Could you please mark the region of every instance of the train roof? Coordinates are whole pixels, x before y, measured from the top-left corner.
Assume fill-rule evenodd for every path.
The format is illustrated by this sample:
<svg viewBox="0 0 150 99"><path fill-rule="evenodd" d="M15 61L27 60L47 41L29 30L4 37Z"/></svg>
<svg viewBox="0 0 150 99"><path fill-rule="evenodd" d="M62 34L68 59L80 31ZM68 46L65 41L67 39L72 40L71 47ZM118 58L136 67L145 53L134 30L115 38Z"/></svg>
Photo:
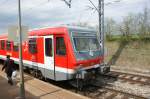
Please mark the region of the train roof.
<svg viewBox="0 0 150 99"><path fill-rule="evenodd" d="M29 36L41 36L53 34L63 34L67 33L68 30L69 32L72 31L79 31L83 32L82 31L86 32L90 32L94 33L92 32L96 33L97 32L93 29L88 28L84 27L72 26L61 26L57 27L49 27L41 28L33 29L29 31ZM7 34L1 34L0 37L0 39L5 38L7 38Z"/></svg>
<svg viewBox="0 0 150 99"><path fill-rule="evenodd" d="M81 31L92 32L96 32L96 30L92 28L85 27L75 26L69 26L67 27L69 31Z"/></svg>

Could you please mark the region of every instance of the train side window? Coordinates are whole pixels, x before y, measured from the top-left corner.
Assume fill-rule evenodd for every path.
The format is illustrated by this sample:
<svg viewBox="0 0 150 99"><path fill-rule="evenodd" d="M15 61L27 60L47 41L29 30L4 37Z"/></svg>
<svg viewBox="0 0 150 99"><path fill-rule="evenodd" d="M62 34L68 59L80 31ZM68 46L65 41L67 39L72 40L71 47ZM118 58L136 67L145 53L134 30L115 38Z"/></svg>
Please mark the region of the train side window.
<svg viewBox="0 0 150 99"><path fill-rule="evenodd" d="M1 42L1 50L5 50L5 41L3 40L1 40L0 44Z"/></svg>
<svg viewBox="0 0 150 99"><path fill-rule="evenodd" d="M33 54L37 53L37 39L35 38L30 38L28 42L29 46L28 47L29 52Z"/></svg>
<svg viewBox="0 0 150 99"><path fill-rule="evenodd" d="M6 41L6 50L9 51L11 50L11 42L10 41Z"/></svg>
<svg viewBox="0 0 150 99"><path fill-rule="evenodd" d="M45 55L48 56L52 56L52 39L50 38L46 38L45 41Z"/></svg>
<svg viewBox="0 0 150 99"><path fill-rule="evenodd" d="M17 52L19 49L18 45L20 44L17 43L15 44L13 44L13 51Z"/></svg>
<svg viewBox="0 0 150 99"><path fill-rule="evenodd" d="M62 37L56 37L56 54L59 55L66 55L66 49L64 41L64 38Z"/></svg>

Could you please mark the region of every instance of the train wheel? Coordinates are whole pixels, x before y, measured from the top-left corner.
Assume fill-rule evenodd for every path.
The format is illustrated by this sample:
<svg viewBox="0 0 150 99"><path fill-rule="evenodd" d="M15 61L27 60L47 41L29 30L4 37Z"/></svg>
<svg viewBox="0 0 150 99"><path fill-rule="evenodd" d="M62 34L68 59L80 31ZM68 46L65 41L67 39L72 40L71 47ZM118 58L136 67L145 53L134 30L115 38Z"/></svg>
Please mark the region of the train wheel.
<svg viewBox="0 0 150 99"><path fill-rule="evenodd" d="M35 70L30 69L30 74L34 77L36 77L36 73Z"/></svg>
<svg viewBox="0 0 150 99"><path fill-rule="evenodd" d="M43 80L44 78L41 72L42 71L38 71L37 76L38 79Z"/></svg>
<svg viewBox="0 0 150 99"><path fill-rule="evenodd" d="M28 73L29 74L30 74L30 70L31 69L28 68L24 69L24 72Z"/></svg>
<svg viewBox="0 0 150 99"><path fill-rule="evenodd" d="M34 69L31 70L30 68L30 73L32 76L41 80L45 80L46 78L45 79L41 71L37 70L32 70Z"/></svg>

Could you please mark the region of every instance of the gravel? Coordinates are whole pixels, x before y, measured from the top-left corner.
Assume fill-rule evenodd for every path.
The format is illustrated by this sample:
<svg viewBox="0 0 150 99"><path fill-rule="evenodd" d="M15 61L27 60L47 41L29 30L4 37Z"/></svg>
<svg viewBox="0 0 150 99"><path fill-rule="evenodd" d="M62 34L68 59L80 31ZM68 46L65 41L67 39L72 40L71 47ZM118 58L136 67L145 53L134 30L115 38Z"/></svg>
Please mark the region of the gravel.
<svg viewBox="0 0 150 99"><path fill-rule="evenodd" d="M109 83L113 86L110 87L117 90L120 90L124 92L131 93L137 95L144 96L142 97L150 98L150 86L147 85L141 86L138 84L132 84L128 82L124 82L121 80L119 80L113 83Z"/></svg>

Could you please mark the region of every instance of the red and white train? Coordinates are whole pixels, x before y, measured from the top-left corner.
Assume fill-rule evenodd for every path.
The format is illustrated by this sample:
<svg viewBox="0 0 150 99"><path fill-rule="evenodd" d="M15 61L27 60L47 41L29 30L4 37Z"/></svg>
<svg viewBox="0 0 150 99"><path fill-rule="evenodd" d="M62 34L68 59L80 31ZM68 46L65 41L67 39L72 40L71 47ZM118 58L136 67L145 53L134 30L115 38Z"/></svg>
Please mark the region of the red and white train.
<svg viewBox="0 0 150 99"><path fill-rule="evenodd" d="M65 26L63 27L47 28L30 31L29 34L28 41L23 42L22 46L23 48L23 63L25 68L28 68L32 70L42 76L47 78L52 79L57 81L74 79L76 71L80 71L83 76L83 78L87 76L84 76L92 72L98 71L100 71L98 72L108 69L100 65L102 61L104 56L102 55L100 45L97 38L95 30L85 28L69 27ZM7 35L1 35L0 38L0 59L4 60L6 56L6 55L10 55L13 60L17 63L19 62L18 56L18 44L14 44L13 42L7 40Z"/></svg>

